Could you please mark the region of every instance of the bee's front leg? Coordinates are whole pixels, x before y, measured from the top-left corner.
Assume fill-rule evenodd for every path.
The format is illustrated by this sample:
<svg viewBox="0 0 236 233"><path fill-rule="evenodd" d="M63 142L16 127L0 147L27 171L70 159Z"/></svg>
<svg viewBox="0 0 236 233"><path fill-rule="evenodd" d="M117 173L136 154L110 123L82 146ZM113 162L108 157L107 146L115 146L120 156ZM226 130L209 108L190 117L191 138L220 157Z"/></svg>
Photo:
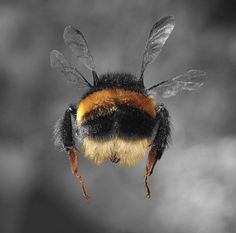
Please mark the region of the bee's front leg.
<svg viewBox="0 0 236 233"><path fill-rule="evenodd" d="M63 119L62 119L59 132L60 132L60 136L63 146L63 147L68 154L69 156L70 161L70 165L72 173L79 181L83 191L84 196L87 200L91 199L87 192L85 183L84 182L82 177L79 172L78 167L78 153L79 153L75 145L75 136L73 124L76 120L76 106L72 105L70 105L65 112Z"/></svg>
<svg viewBox="0 0 236 233"><path fill-rule="evenodd" d="M167 146L170 138L171 133L169 117L169 114L167 110L162 103L161 105L159 105L156 111L156 115L157 121L154 134L154 138L152 143L151 146L151 150L149 151L144 180L145 185L147 193L147 198L151 198L151 192L148 185L148 177L152 174L157 161L161 158L163 153Z"/></svg>

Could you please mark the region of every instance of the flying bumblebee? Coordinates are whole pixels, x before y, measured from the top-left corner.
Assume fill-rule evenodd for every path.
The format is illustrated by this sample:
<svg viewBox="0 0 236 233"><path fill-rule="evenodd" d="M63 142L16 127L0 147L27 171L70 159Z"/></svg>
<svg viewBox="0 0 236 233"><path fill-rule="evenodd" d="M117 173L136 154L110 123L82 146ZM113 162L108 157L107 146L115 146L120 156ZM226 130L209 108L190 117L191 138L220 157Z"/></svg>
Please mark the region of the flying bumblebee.
<svg viewBox="0 0 236 233"><path fill-rule="evenodd" d="M103 163L108 160L114 163L126 166L133 166L145 158L145 154L148 154L145 172L144 181L148 199L152 195L148 186L148 178L153 172L156 163L161 157L169 142L171 133L169 117L169 113L163 104L159 103L154 97L153 92L164 98L168 98L174 96L179 92L183 90L191 91L196 90L202 86L206 77L206 73L199 70L190 70L178 76L166 81L163 81L150 87L144 87L144 74L146 67L154 61L160 53L165 43L175 26L174 17L168 16L161 19L153 25L148 38L142 59L141 70L139 78L129 73L106 73L99 76L95 70L94 60L83 34L78 30L71 26L67 26L64 31L63 38L66 45L68 45L72 52L92 73L93 83L90 83L59 51L55 50L51 51L50 58L51 66L65 75L69 81L77 85L78 87L86 89L81 99L78 103L69 105L65 112L64 117L59 120L55 128L55 142L61 146L68 153L70 160L71 171L79 181L86 199L91 198L86 190L86 187L77 165L79 152L76 146L76 142L80 142L83 149L84 156L98 165Z"/></svg>

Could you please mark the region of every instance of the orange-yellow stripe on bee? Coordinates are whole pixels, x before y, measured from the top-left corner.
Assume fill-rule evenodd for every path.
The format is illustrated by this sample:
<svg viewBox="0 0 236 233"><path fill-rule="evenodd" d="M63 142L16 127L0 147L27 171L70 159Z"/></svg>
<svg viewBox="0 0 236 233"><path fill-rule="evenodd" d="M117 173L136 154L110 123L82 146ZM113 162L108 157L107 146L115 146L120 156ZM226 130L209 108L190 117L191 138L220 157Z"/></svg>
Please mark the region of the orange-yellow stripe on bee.
<svg viewBox="0 0 236 233"><path fill-rule="evenodd" d="M84 98L79 104L77 111L77 122L80 123L83 121L85 115L90 112L94 110L101 109L101 113L102 112L102 108L106 108L107 109L111 112L115 111L117 106L123 104L132 106L144 111L150 115L150 116L154 117L156 116L155 107L155 102L153 98L134 91L125 90L120 88L112 88L110 89L106 89L99 91L93 93Z"/></svg>

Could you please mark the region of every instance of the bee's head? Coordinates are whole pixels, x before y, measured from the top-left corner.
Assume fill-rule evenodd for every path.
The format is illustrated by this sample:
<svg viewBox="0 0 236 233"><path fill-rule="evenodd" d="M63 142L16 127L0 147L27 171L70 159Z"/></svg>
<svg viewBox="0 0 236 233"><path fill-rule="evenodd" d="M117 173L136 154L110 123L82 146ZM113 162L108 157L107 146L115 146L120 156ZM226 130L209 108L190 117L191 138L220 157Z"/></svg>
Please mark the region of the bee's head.
<svg viewBox="0 0 236 233"><path fill-rule="evenodd" d="M138 80L137 77L130 73L105 73L99 77L96 87L105 88L113 88L113 87L117 88L121 88L141 92L145 91L145 89L143 83Z"/></svg>
<svg viewBox="0 0 236 233"><path fill-rule="evenodd" d="M88 92L85 94L90 94L94 92L102 90L102 89L119 88L127 90L133 91L144 94L145 95L147 94L146 90L143 84L137 77L130 73L105 73L99 77L92 87L90 87Z"/></svg>

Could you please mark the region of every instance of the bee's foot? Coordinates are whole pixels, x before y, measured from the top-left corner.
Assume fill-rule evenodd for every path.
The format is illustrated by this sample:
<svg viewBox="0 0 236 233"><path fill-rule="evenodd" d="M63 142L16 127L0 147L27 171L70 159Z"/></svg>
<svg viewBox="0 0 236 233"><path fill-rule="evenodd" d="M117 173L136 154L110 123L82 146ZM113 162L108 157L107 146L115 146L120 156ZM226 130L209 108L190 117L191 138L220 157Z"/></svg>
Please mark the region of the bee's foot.
<svg viewBox="0 0 236 233"><path fill-rule="evenodd" d="M118 163L120 160L121 159L115 156L111 156L110 159L111 162L114 163Z"/></svg>

